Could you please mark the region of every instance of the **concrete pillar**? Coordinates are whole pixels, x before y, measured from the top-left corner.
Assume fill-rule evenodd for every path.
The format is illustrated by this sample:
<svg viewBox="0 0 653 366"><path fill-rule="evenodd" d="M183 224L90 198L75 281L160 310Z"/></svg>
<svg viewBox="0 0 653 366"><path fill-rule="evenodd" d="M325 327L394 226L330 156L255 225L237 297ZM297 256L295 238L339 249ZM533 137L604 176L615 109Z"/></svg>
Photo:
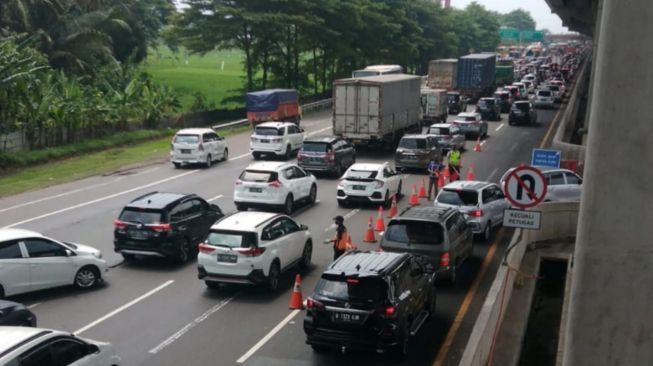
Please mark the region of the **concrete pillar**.
<svg viewBox="0 0 653 366"><path fill-rule="evenodd" d="M653 365L653 101L653 7L650 0L603 0L599 21L600 33L594 44L597 48L590 111L591 126L589 131L584 183L575 252L569 319L566 328L563 366L590 365Z"/></svg>

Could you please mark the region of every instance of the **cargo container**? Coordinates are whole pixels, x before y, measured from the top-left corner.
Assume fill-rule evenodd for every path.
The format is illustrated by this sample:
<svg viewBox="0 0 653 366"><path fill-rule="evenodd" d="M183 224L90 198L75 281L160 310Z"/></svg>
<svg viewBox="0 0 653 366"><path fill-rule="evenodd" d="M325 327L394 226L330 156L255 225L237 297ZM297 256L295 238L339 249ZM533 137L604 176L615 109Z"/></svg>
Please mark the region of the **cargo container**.
<svg viewBox="0 0 653 366"><path fill-rule="evenodd" d="M431 60L429 64L427 82L427 86L431 88L439 89L452 90L456 89L457 81L457 73L458 59L439 59L437 60Z"/></svg>
<svg viewBox="0 0 653 366"><path fill-rule="evenodd" d="M495 79L496 85L511 85L514 81L514 66L496 66Z"/></svg>
<svg viewBox="0 0 653 366"><path fill-rule="evenodd" d="M246 103L247 119L252 126L268 121L285 121L292 122L299 124L301 118L301 114L297 90L291 89L270 89L254 92L250 92L246 94Z"/></svg>
<svg viewBox="0 0 653 366"><path fill-rule="evenodd" d="M413 75L397 74L337 80L333 83L333 133L339 135L356 145L368 145L392 149L406 131L419 131L421 77Z"/></svg>
<svg viewBox="0 0 653 366"><path fill-rule="evenodd" d="M464 95L475 100L481 97L491 95L495 88L496 53L481 53L479 54L472 54L459 58L457 70L457 89Z"/></svg>
<svg viewBox="0 0 653 366"><path fill-rule="evenodd" d="M447 116L447 91L444 89L422 88L421 91L421 125L422 127L437 123L446 122Z"/></svg>

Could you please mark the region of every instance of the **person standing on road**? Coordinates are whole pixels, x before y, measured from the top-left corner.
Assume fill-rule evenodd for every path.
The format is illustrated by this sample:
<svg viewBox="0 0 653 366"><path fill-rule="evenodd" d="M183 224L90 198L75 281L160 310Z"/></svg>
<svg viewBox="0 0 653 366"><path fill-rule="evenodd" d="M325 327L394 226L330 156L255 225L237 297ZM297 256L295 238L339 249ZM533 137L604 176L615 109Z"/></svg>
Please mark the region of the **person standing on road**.
<svg viewBox="0 0 653 366"><path fill-rule="evenodd" d="M461 161L461 155L458 147L454 145L447 155L449 171L450 175L450 181L455 181L460 177Z"/></svg>
<svg viewBox="0 0 653 366"><path fill-rule="evenodd" d="M331 240L329 242L333 243L334 258L333 259L334 261L340 257L348 249L349 243L349 236L346 228L344 225L344 218L339 215L333 218L336 226L336 236Z"/></svg>
<svg viewBox="0 0 653 366"><path fill-rule="evenodd" d="M427 167L428 175L429 173L428 194L428 199L430 202L432 195L432 191L435 190L435 197L438 193L438 180L441 168L440 164L434 161L432 158Z"/></svg>

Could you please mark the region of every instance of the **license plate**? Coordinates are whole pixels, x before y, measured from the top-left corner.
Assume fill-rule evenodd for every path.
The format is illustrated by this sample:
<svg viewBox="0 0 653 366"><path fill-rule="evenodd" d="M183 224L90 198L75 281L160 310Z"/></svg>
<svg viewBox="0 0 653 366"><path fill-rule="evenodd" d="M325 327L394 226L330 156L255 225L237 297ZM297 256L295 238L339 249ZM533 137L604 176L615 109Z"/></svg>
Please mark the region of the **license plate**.
<svg viewBox="0 0 653 366"><path fill-rule="evenodd" d="M271 140L267 140L261 139L260 142L263 143L269 143L270 141Z"/></svg>
<svg viewBox="0 0 653 366"><path fill-rule="evenodd" d="M145 231L137 230L129 230L128 233L131 238L138 239L145 239L149 237L149 232Z"/></svg>
<svg viewBox="0 0 653 366"><path fill-rule="evenodd" d="M217 259L218 262L237 263L237 256L235 255L222 254L218 254Z"/></svg>
<svg viewBox="0 0 653 366"><path fill-rule="evenodd" d="M249 188L249 191L255 193L262 193L262 188Z"/></svg>
<svg viewBox="0 0 653 366"><path fill-rule="evenodd" d="M186 154L190 154L191 152L191 150L189 149L181 149L181 153Z"/></svg>
<svg viewBox="0 0 653 366"><path fill-rule="evenodd" d="M406 158L404 159L409 160L417 160L417 156L409 155L404 157Z"/></svg>
<svg viewBox="0 0 653 366"><path fill-rule="evenodd" d="M340 312L337 312L333 314L333 316L334 322L345 323L360 323L361 321L361 315L359 314L344 313Z"/></svg>
<svg viewBox="0 0 653 366"><path fill-rule="evenodd" d="M361 185L353 185L352 188L354 190L359 190L363 191L366 190L366 187Z"/></svg>

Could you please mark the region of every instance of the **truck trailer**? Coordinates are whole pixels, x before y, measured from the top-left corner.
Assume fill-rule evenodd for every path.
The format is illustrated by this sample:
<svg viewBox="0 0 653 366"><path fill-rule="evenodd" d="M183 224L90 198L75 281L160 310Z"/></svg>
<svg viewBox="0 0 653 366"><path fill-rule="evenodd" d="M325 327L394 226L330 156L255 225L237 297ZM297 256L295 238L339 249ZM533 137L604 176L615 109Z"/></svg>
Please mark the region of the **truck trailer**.
<svg viewBox="0 0 653 366"><path fill-rule="evenodd" d="M473 100L476 100L481 97L491 95L495 88L496 53L478 53L460 57L457 70L457 89L462 94Z"/></svg>
<svg viewBox="0 0 653 366"><path fill-rule="evenodd" d="M422 106L421 123L422 127L437 123L441 123L446 122L448 114L447 101L447 90L443 89L423 88L421 90L421 108Z"/></svg>
<svg viewBox="0 0 653 366"><path fill-rule="evenodd" d="M438 89L452 90L456 89L457 81L457 75L458 59L439 59L437 60L431 60L429 63L427 81L427 86L431 88Z"/></svg>
<svg viewBox="0 0 653 366"><path fill-rule="evenodd" d="M299 105L299 96L297 90L291 89L270 89L254 92L250 92L246 94L246 106L247 118L249 122L253 127L260 123L268 121L285 121L292 122L299 124L301 117L301 113Z"/></svg>

